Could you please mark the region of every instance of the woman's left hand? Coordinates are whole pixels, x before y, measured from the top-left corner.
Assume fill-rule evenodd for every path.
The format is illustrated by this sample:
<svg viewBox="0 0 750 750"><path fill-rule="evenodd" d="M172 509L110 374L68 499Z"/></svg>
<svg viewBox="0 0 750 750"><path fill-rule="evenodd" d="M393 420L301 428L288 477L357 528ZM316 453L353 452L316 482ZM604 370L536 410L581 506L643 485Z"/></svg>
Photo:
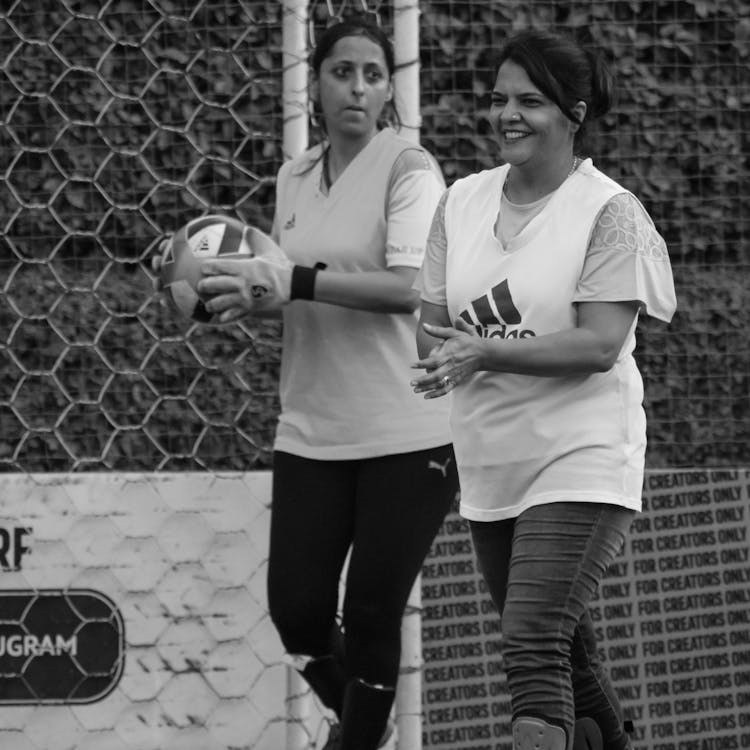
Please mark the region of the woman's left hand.
<svg viewBox="0 0 750 750"><path fill-rule="evenodd" d="M432 336L444 340L440 344L433 348L429 356L416 362L412 367L426 370L427 374L410 381L415 393L424 393L427 399L443 396L465 381L468 377L481 368L483 353L482 340L473 328L459 317L452 327L435 326L427 323L423 324L424 330Z"/></svg>

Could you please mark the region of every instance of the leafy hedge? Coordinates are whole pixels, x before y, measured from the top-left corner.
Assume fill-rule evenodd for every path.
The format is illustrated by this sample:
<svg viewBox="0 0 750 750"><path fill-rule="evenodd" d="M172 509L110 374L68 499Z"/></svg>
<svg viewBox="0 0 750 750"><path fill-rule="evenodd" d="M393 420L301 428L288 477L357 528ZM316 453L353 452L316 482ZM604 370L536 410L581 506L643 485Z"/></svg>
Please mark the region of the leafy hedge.
<svg viewBox="0 0 750 750"><path fill-rule="evenodd" d="M245 324L222 329L186 328L154 296L149 260L164 235L198 212L226 212L267 229L271 221L275 173L281 163L281 3L204 0L119 0L104 7L90 0L43 0L0 8L0 44L5 56L0 69L0 360L0 471L248 469L267 468L278 405L279 327L275 324ZM748 347L748 229L750 98L750 9L740 0L558 2L425 0L421 1L422 140L438 158L448 181L496 163L497 154L486 120L496 52L508 32L528 24L572 28L602 48L618 74L620 100L590 142L596 164L637 193L669 242L681 309L670 327L644 321L640 327L638 356L646 384L651 466L749 463L750 366ZM391 23L388 3L383 3L382 20Z"/></svg>

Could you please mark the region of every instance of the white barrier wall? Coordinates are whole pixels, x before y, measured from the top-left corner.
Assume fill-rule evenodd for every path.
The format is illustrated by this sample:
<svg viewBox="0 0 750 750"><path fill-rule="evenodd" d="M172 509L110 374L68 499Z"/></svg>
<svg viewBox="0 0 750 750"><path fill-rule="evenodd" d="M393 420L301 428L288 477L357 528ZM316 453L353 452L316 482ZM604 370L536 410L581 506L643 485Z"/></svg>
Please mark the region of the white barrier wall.
<svg viewBox="0 0 750 750"><path fill-rule="evenodd" d="M111 475L107 474L0 476L0 564L3 568L0 590L0 745L5 750L224 750L229 749L280 750L284 747L286 675L280 644L266 612L265 580L270 492L269 473L217 476L206 474Z"/></svg>

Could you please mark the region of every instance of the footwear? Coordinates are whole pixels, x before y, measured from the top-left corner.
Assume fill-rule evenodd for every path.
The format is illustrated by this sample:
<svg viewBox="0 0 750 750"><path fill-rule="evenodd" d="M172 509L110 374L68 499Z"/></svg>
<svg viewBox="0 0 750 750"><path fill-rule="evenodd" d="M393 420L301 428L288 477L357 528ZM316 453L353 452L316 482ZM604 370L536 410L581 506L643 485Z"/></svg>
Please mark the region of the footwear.
<svg viewBox="0 0 750 750"><path fill-rule="evenodd" d="M389 719L384 733L378 746L378 750L396 750L397 746L397 728L394 722Z"/></svg>
<svg viewBox="0 0 750 750"><path fill-rule="evenodd" d="M562 727L550 724L542 719L535 717L519 717L512 722L513 750L566 750L567 742L566 732Z"/></svg>
<svg viewBox="0 0 750 750"><path fill-rule="evenodd" d="M397 731L395 723L389 720L385 731L377 750L396 750ZM321 748L321 750L339 750L341 737L341 728L339 723L331 723L329 733L326 743Z"/></svg>
<svg viewBox="0 0 750 750"><path fill-rule="evenodd" d="M344 689L346 682L343 665L335 655L328 655L309 660L300 673L313 690L325 707L333 711L337 717L341 716L343 705Z"/></svg>
<svg viewBox="0 0 750 750"><path fill-rule="evenodd" d="M375 750L388 747L391 737L395 737L395 727L390 722L389 718L395 695L395 688L369 684L360 679L349 680L345 689L341 727L341 750Z"/></svg>
<svg viewBox="0 0 750 750"><path fill-rule="evenodd" d="M591 717L583 717L575 721L573 750L603 750L603 737L598 724Z"/></svg>
<svg viewBox="0 0 750 750"><path fill-rule="evenodd" d="M341 735L341 728L339 723L333 723L330 725L329 734L326 743L321 748L321 750L337 750L341 747L340 743Z"/></svg>

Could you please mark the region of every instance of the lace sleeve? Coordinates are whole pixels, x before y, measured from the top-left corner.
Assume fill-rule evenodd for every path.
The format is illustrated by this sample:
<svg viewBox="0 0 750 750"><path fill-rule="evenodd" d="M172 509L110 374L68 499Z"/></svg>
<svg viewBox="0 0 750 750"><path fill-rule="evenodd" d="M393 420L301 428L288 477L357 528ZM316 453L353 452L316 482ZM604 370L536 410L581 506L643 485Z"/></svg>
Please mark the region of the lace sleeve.
<svg viewBox="0 0 750 750"><path fill-rule="evenodd" d="M592 232L574 302L599 301L637 301L643 311L652 316L667 321L671 320L676 304L674 286L668 252L664 241L640 202L631 193L622 193L612 198L601 211Z"/></svg>

